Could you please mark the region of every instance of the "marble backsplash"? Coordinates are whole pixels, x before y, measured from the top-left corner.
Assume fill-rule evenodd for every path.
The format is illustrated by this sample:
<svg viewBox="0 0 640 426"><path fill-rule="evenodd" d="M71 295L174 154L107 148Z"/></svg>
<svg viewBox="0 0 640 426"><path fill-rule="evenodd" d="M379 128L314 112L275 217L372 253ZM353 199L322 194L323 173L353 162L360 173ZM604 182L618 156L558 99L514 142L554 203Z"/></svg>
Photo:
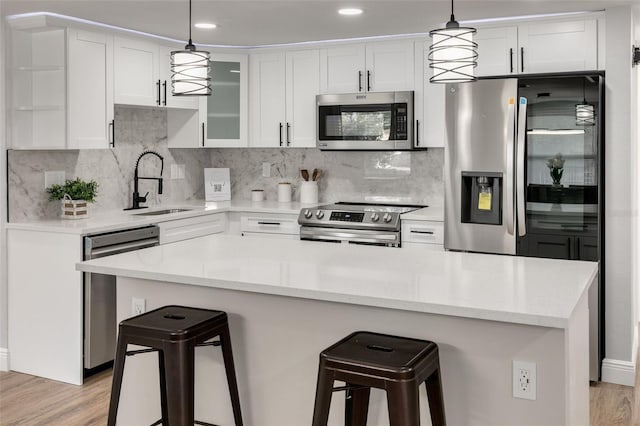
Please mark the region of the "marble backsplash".
<svg viewBox="0 0 640 426"><path fill-rule="evenodd" d="M400 203L441 204L443 200L443 149L432 149L425 151L401 152L373 152L321 151L311 148L262 149L249 148L245 149L220 149L212 150L212 167L230 167L232 198L249 200L252 189L264 189L266 200L277 200L277 184L281 182L291 182L293 189L293 200L299 200L300 169L308 169L310 176L314 168L322 169L322 174L318 182L320 202L385 200ZM271 177L262 177L262 163L270 163Z"/></svg>
<svg viewBox="0 0 640 426"><path fill-rule="evenodd" d="M169 149L167 145L167 112L163 109L116 106L115 110L116 128L116 145L113 149L96 150L8 151L8 164L9 221L18 222L44 218L53 219L59 216L59 203L48 201L48 195L45 191L44 171L65 171L66 178L93 179L99 183L98 194L91 209L118 209L131 206L134 167L138 157L144 150L154 150L164 157L164 188L162 196L157 196L157 182L140 180L139 193L150 192L147 205L177 203L183 201L204 198L204 184L203 169L207 167L230 167L232 199L250 199L250 189L265 189L266 200L276 200L278 182L291 182L293 187L293 201L299 200L300 169L305 168L311 173L314 168L322 169L323 173L319 181L319 202L350 201L379 199L401 203L437 204L443 201L443 149L408 152L325 152L313 148L263 149ZM140 161L139 176L159 176L161 162L154 156L146 156ZM170 179L171 164L185 165L185 179ZM262 177L262 163L270 163L270 177Z"/></svg>

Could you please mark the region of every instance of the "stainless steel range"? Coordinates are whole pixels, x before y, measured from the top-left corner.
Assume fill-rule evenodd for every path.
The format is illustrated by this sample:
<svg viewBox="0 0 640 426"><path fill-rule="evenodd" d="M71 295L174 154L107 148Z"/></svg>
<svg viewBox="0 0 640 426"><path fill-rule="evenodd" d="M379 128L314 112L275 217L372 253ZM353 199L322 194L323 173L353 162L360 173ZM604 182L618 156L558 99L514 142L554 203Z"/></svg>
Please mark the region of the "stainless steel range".
<svg viewBox="0 0 640 426"><path fill-rule="evenodd" d="M320 206L312 208L303 208L299 215L298 222L300 226L300 239L333 242L362 244L395 247L401 247L401 230L400 215L427 206L419 205L380 204L340 202L333 204Z"/></svg>

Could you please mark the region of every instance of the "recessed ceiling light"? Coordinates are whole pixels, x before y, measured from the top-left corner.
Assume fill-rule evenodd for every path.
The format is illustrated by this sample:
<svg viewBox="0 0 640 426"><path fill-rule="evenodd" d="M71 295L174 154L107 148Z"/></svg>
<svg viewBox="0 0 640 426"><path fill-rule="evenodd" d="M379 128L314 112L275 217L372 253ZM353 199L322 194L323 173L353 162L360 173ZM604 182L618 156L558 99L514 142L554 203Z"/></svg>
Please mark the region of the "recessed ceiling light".
<svg viewBox="0 0 640 426"><path fill-rule="evenodd" d="M202 29L212 29L217 28L217 25L212 23L200 22L202 23L196 23L193 25L197 28Z"/></svg>
<svg viewBox="0 0 640 426"><path fill-rule="evenodd" d="M354 15L358 15L363 13L362 9L356 8L344 8L339 10L338 9L338 13L342 15L350 15L348 16Z"/></svg>

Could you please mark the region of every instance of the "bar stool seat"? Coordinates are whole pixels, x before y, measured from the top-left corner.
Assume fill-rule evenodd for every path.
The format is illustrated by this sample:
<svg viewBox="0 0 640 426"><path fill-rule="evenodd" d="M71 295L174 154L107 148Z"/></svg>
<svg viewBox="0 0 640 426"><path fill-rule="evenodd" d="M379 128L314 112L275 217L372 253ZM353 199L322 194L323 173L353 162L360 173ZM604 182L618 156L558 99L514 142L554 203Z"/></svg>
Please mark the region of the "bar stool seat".
<svg viewBox="0 0 640 426"><path fill-rule="evenodd" d="M346 390L345 413L345 426L366 426L371 387L387 390L387 401L391 426L420 426L419 399L419 386L425 382L428 397L431 420L434 426L445 426L444 406L440 374L438 348L434 342L362 331L353 333L321 352L312 426L327 426L332 392ZM346 386L333 388L336 380L345 382Z"/></svg>
<svg viewBox="0 0 640 426"><path fill-rule="evenodd" d="M156 424L175 426L183 426L208 423L194 421L194 355L196 346L221 346L234 417L236 426L243 426L229 330L227 313L220 311L173 305L162 307L120 322L108 418L108 426L115 426L126 356L146 352L157 351L158 355L162 417ZM150 348L126 352L129 343ZM219 340L211 342L217 336Z"/></svg>

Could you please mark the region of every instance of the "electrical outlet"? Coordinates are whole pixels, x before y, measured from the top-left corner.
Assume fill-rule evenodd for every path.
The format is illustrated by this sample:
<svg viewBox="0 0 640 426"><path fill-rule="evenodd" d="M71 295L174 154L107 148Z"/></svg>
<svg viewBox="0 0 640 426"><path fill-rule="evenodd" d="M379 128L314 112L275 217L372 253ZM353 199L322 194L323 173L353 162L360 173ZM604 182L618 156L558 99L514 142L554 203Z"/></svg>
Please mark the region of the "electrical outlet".
<svg viewBox="0 0 640 426"><path fill-rule="evenodd" d="M267 162L263 162L262 165L262 176L265 177L270 177L271 173L271 164Z"/></svg>
<svg viewBox="0 0 640 426"><path fill-rule="evenodd" d="M532 400L536 400L536 384L537 380L536 365L535 363L513 360L513 397Z"/></svg>
<svg viewBox="0 0 640 426"><path fill-rule="evenodd" d="M173 180L180 179L184 179L185 177L185 165L183 164L171 164L170 168L171 170L171 179Z"/></svg>
<svg viewBox="0 0 640 426"><path fill-rule="evenodd" d="M139 315L146 312L146 302L144 298L134 298L136 297L132 298L131 307L132 315Z"/></svg>

